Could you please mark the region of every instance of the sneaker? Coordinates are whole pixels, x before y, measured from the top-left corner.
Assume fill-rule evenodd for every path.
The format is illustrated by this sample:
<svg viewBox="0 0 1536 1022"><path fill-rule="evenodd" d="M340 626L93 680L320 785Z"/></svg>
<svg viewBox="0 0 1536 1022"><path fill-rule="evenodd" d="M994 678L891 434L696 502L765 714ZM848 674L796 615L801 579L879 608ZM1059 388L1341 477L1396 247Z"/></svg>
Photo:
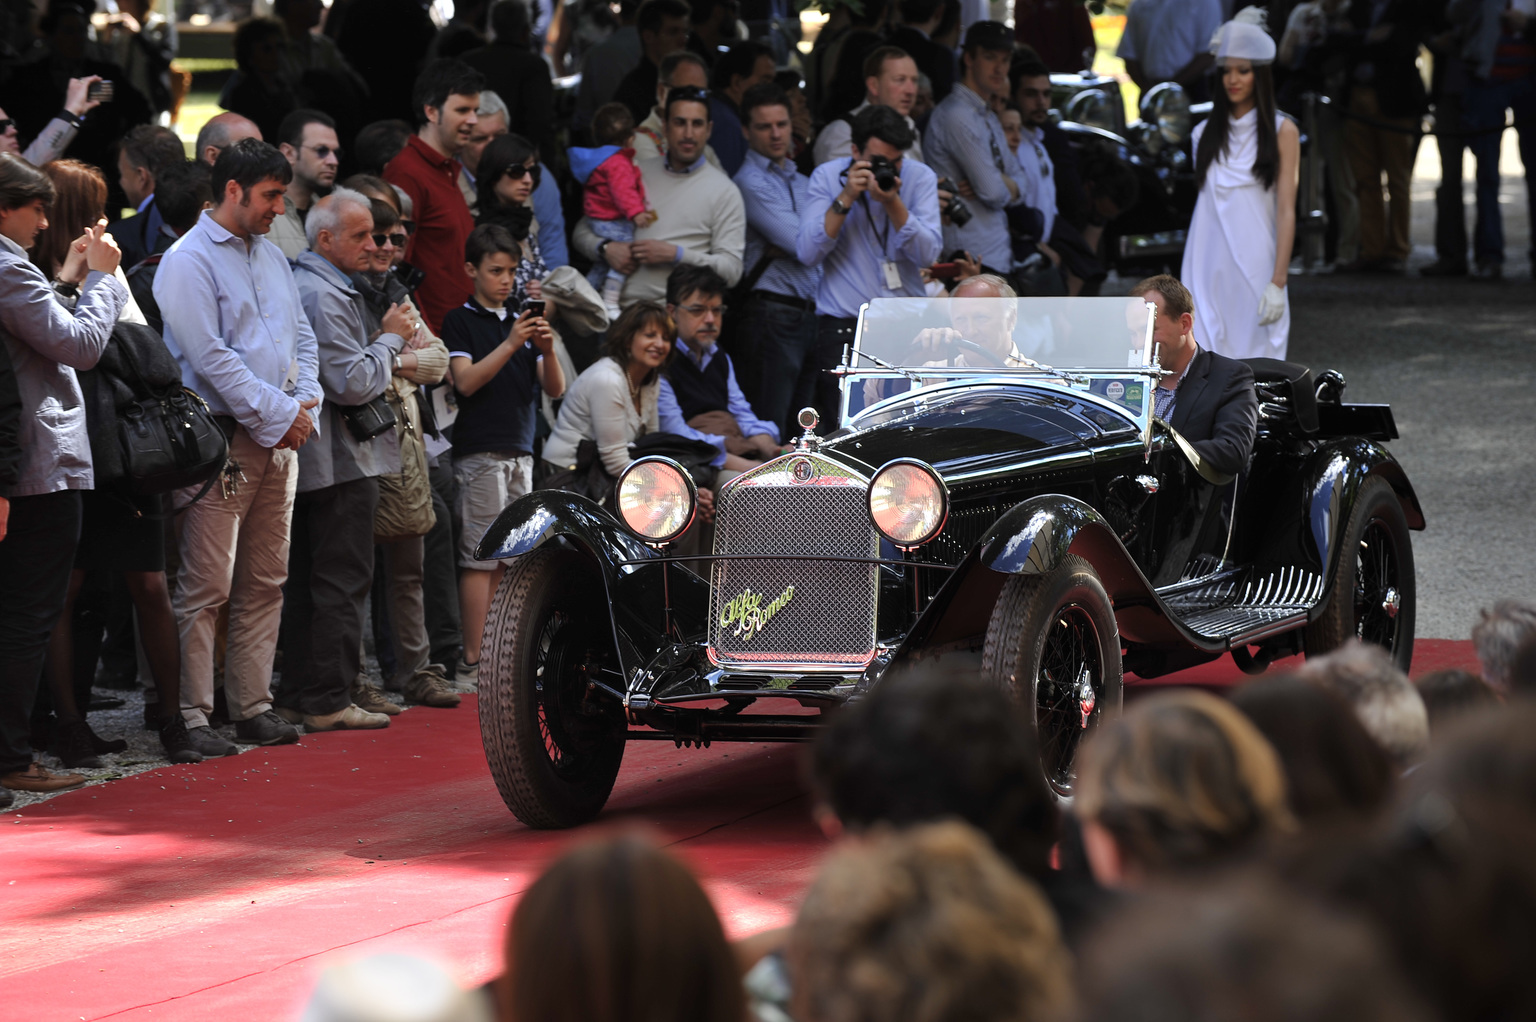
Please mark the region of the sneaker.
<svg viewBox="0 0 1536 1022"><path fill-rule="evenodd" d="M305 717L301 711L287 707L279 706L275 706L272 712L276 713L282 720L297 727L302 725Z"/></svg>
<svg viewBox="0 0 1536 1022"><path fill-rule="evenodd" d="M462 698L455 690L453 683L448 682L442 675L428 670L423 670L414 675L404 686L404 695L409 703L441 708L450 708L459 706Z"/></svg>
<svg viewBox="0 0 1536 1022"><path fill-rule="evenodd" d="M467 693L478 691L478 674L480 666L479 662L471 664L461 659L456 663L454 686L456 691ZM430 670L438 665L429 665Z"/></svg>
<svg viewBox="0 0 1536 1022"><path fill-rule="evenodd" d="M187 744L191 751L206 759L236 755L239 751L239 747L208 726L186 727Z"/></svg>
<svg viewBox="0 0 1536 1022"><path fill-rule="evenodd" d="M0 786L11 790L41 793L50 793L80 786L86 784L87 778L78 774L54 774L37 762L32 762L28 768L0 776Z"/></svg>
<svg viewBox="0 0 1536 1022"><path fill-rule="evenodd" d="M253 744L261 746L270 746L293 743L299 741L300 731L270 709L248 719L236 722L236 742L243 744Z"/></svg>
<svg viewBox="0 0 1536 1022"><path fill-rule="evenodd" d="M402 713L402 707L391 701L379 687L371 684L361 684L354 687L352 694L353 704L366 712L391 716Z"/></svg>
<svg viewBox="0 0 1536 1022"><path fill-rule="evenodd" d="M204 755L193 747L183 717L178 713L159 722L157 729L160 741L168 760L173 763L195 763L203 761Z"/></svg>
<svg viewBox="0 0 1536 1022"><path fill-rule="evenodd" d="M53 725L51 742L48 750L58 757L66 768L99 768L103 766L93 746L92 735L88 726L83 720L56 720Z"/></svg>
<svg viewBox="0 0 1536 1022"><path fill-rule="evenodd" d="M305 730L309 733L351 729L374 729L387 728L391 723L388 715L366 711L352 703L345 708L332 714L320 715L304 715Z"/></svg>
<svg viewBox="0 0 1536 1022"><path fill-rule="evenodd" d="M602 294L602 299L606 307L611 310L619 308L622 291L625 281L624 277L610 273L605 279Z"/></svg>

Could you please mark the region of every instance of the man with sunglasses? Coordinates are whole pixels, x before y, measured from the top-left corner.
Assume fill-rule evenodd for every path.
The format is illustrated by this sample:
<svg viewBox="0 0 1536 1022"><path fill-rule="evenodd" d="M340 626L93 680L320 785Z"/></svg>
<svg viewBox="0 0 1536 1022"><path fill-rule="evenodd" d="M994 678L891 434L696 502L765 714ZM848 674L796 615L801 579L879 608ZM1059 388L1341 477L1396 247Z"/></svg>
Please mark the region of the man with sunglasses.
<svg viewBox="0 0 1536 1022"><path fill-rule="evenodd" d="M278 147L293 168L293 178L285 195L285 212L274 221L268 236L291 261L309 248L305 230L306 215L314 203L331 192L336 182L341 153L334 120L328 114L312 109L298 109L287 115L279 127Z"/></svg>

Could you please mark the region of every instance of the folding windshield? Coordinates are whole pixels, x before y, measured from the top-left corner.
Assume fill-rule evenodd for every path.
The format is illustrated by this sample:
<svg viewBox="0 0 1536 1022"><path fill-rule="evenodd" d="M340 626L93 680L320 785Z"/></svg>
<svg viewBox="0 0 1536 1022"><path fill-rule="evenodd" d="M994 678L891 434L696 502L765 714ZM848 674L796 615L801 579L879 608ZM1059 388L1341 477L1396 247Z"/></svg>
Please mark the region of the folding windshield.
<svg viewBox="0 0 1536 1022"><path fill-rule="evenodd" d="M844 377L844 422L889 399L975 377L1030 379L1095 395L1144 424L1150 419L1151 391L1159 374L1154 357L1152 330L1156 307L1140 297L1048 298L940 298L878 298L865 305L853 348L840 372Z"/></svg>

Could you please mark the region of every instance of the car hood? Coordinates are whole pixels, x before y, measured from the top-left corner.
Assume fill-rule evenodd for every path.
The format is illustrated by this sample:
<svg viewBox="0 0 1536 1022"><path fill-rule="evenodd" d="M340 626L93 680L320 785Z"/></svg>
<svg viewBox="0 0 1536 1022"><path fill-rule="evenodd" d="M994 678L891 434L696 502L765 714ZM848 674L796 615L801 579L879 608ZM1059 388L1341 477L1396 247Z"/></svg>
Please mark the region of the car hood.
<svg viewBox="0 0 1536 1022"><path fill-rule="evenodd" d="M892 459L906 457L926 461L944 476L1087 447L1113 433L1134 433L1134 423L1070 392L1047 387L993 386L918 395L861 417L851 431L839 433L823 444L823 449L868 466L871 472Z"/></svg>

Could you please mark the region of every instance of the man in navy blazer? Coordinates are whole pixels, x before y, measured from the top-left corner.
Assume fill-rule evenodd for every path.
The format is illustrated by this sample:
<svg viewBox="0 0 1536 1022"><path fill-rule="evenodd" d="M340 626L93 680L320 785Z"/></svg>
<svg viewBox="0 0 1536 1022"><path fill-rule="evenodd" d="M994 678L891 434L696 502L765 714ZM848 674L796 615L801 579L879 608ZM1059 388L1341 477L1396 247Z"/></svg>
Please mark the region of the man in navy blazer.
<svg viewBox="0 0 1536 1022"><path fill-rule="evenodd" d="M1235 476L1246 467L1256 433L1258 403L1252 369L1245 363L1199 347L1194 336L1193 298L1187 288L1171 275L1155 275L1136 284L1128 293L1156 304L1159 310L1153 329L1160 366L1173 375L1163 377L1154 395L1154 413L1190 442L1205 463L1217 472Z"/></svg>

